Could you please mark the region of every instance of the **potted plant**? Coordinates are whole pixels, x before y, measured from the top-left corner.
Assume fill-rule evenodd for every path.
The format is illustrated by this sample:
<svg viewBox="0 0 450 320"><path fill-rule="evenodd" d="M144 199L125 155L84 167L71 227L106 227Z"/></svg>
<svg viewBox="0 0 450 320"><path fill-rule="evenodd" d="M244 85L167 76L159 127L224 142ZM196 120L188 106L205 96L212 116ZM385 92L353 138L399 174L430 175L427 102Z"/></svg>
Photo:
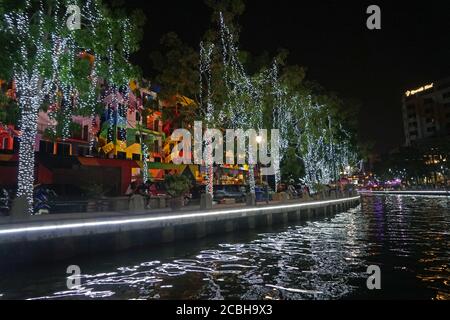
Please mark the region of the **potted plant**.
<svg viewBox="0 0 450 320"><path fill-rule="evenodd" d="M81 188L84 193L84 195L82 195L88 199L87 204L86 211L88 212L97 211L101 210L101 203L100 199L104 197L106 192L103 185L95 183L96 182L91 182L81 187Z"/></svg>
<svg viewBox="0 0 450 320"><path fill-rule="evenodd" d="M174 175L166 175L165 179L164 181L167 193L172 197L169 201L169 204L172 210L178 210L184 206L184 198L190 189L191 184L188 178L184 176Z"/></svg>

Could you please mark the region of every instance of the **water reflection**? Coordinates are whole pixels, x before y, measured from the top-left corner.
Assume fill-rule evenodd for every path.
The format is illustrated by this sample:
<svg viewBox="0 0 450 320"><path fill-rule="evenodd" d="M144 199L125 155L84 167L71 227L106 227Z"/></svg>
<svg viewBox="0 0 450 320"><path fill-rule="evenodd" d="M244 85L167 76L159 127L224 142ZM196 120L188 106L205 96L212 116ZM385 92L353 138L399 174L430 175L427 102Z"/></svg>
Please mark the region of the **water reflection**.
<svg viewBox="0 0 450 320"><path fill-rule="evenodd" d="M327 220L309 222L301 225L255 235L226 237L226 241L210 243L206 246L195 242L187 245L188 250L168 256L149 249L134 256L99 257L96 261L87 262L82 265L81 287L67 291L64 277L56 277L50 270L37 274L27 270L27 287L17 285L24 273L18 273L0 281L0 298L59 299L88 299L95 298L118 299L328 299L351 298L405 298L448 299L450 278L449 257L449 230L450 220L448 198L439 198L386 196L364 198L360 207ZM367 265L380 265L382 272L382 291L372 292L366 289Z"/></svg>

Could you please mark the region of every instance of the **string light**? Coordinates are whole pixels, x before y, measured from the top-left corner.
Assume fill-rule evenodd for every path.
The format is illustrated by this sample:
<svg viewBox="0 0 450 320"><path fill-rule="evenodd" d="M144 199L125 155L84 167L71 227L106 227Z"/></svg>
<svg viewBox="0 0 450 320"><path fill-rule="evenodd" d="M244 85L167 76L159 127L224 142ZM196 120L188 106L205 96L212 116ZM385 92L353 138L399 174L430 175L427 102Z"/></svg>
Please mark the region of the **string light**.
<svg viewBox="0 0 450 320"><path fill-rule="evenodd" d="M18 56L14 57L13 76L16 87L16 93L21 115L19 125L21 129L19 151L18 182L17 197L25 197L28 204L28 212L32 213L34 175L35 159L34 152L35 146L35 140L37 132L37 125L38 111L42 104L51 87L51 80L42 76L41 71L45 63L45 58L51 49L44 45L45 25L43 7L43 3L39 2L39 7L36 13L37 22L33 27L33 31L31 25L31 15L27 11L32 10L30 1L25 1L25 11L12 11L4 15L7 30L13 35L12 39L13 45L19 45Z"/></svg>
<svg viewBox="0 0 450 320"><path fill-rule="evenodd" d="M145 183L149 180L148 169L148 165L147 161L148 155L148 147L145 143L141 143L143 162L143 182Z"/></svg>
<svg viewBox="0 0 450 320"><path fill-rule="evenodd" d="M19 125L21 134L20 135L17 196L26 198L28 205L28 212L32 213L35 158L34 154L37 131L37 122L39 110L43 107L48 96L49 108L49 126L56 135L56 121L61 129L62 139L70 137L70 127L74 113L87 108L90 114L91 120L89 132L93 138L93 125L95 121L95 107L99 99L97 92L99 81L99 64L106 63L95 57L97 49L101 49L104 43L96 43L97 39L96 28L101 25L107 27L108 31L110 46L108 54L110 75L102 80L112 85L114 94L117 86L128 85L127 73L124 68L116 68L113 41L110 22L102 13L99 0L74 1L60 0L52 2L52 15L47 14L42 1L33 7L31 1L27 0L23 10L11 11L3 15L4 19L4 30L12 35L11 40L14 47L18 46L17 55L13 55L13 80L16 86L16 93L21 115ZM68 4L77 4L82 8L83 26L91 32L91 37L84 41L92 44L92 49L87 46L80 47L73 32L67 32L66 27L67 14L63 13L61 9L65 9ZM84 52L92 52L94 56L89 79L91 84L85 101L76 88L74 75L75 61L79 53ZM127 29L123 29L124 43L121 53L123 59L127 61L131 48L131 41ZM113 22L120 24L125 28L130 28L129 19L119 20ZM125 91L125 101L128 101L128 91ZM50 63L50 72L48 72L48 63ZM93 139L89 145L93 147ZM129 66L128 62L124 63Z"/></svg>
<svg viewBox="0 0 450 320"><path fill-rule="evenodd" d="M211 68L212 56L214 48L214 44L210 44L205 47L203 43L200 43L199 79L200 87L199 97L201 109L206 110L205 117L207 128L214 128L214 115L215 107L212 101L212 73ZM207 183L205 192L211 195L213 194L214 172L212 157L212 141L209 134L205 140L206 154L205 164L206 170L206 179Z"/></svg>

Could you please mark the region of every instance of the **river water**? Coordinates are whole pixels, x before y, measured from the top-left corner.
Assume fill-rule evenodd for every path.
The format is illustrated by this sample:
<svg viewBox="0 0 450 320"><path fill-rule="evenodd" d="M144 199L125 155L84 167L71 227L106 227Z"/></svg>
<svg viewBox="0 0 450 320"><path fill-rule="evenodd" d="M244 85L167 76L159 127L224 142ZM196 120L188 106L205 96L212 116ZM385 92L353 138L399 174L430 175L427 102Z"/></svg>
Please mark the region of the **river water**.
<svg viewBox="0 0 450 320"><path fill-rule="evenodd" d="M102 256L43 267L31 267L0 276L0 299L231 299L450 299L450 198L442 197L379 196L363 198L359 207L330 218L275 229L259 230L255 232L235 234L203 240L132 251L111 256ZM381 290L367 290L367 268L370 264L379 266L381 271ZM81 266L81 287L68 291L66 269L69 264Z"/></svg>

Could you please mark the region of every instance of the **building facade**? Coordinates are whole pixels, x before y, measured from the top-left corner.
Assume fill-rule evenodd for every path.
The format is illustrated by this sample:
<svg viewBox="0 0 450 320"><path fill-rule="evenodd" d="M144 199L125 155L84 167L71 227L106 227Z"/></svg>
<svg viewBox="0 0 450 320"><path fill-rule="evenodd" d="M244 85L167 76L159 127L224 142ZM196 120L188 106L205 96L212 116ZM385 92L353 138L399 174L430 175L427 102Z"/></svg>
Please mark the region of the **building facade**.
<svg viewBox="0 0 450 320"><path fill-rule="evenodd" d="M413 89L407 91L403 97L402 109L404 130L406 146L410 146L430 142L428 141L445 139L450 137L450 78L444 80L427 84L421 87Z"/></svg>

